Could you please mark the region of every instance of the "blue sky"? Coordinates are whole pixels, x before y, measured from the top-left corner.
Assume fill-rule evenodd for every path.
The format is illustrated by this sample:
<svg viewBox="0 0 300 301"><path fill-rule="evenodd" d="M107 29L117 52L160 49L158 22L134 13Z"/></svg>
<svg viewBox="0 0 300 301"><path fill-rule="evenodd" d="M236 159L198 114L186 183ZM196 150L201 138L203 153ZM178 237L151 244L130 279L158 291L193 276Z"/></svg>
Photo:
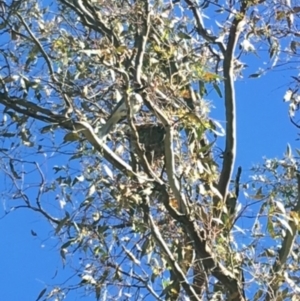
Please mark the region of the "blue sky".
<svg viewBox="0 0 300 301"><path fill-rule="evenodd" d="M237 98L237 137L238 141L237 164L245 164L245 167L261 161L262 156L271 157L281 157L285 151L287 143L297 147L297 130L290 122L288 114L288 104L283 101L283 96L287 87L277 88L285 82L288 84L289 80L288 76L283 73L271 73L259 79L255 80L250 79L236 84Z"/></svg>

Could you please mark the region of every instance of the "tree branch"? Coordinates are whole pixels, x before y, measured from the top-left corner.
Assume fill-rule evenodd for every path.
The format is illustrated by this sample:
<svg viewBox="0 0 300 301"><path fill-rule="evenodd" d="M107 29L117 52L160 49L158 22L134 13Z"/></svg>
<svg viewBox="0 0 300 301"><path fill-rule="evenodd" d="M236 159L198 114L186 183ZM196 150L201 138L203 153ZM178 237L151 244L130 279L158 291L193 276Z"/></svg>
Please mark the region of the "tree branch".
<svg viewBox="0 0 300 301"><path fill-rule="evenodd" d="M272 268L270 272L270 278L269 285L267 293L265 300L267 301L274 300L280 284L279 278L276 274L280 272L284 267L286 263L287 259L291 252L293 248L295 239L298 233L298 228L300 212L300 174L297 173L298 197L297 203L293 210L291 210L289 219L290 217L289 225L290 229L286 229L286 233L284 238L280 249L278 252L278 256L274 263Z"/></svg>
<svg viewBox="0 0 300 301"><path fill-rule="evenodd" d="M211 271L212 275L218 279L228 290L230 293L230 300L235 301L244 301L243 293L239 285L239 283L234 274L224 267L221 263L214 259L213 250L208 246L204 231L200 231L196 221L186 220L183 224L189 234L191 238L194 242L196 254L196 259L200 260L207 271ZM183 220L186 217L182 217Z"/></svg>
<svg viewBox="0 0 300 301"><path fill-rule="evenodd" d="M5 93L0 93L0 103L7 107L25 115L44 122L54 124L58 124L65 129L73 131L74 130L78 131L83 134L86 138L95 148L99 153L103 153L106 160L107 160L122 172L128 176L133 176L139 179L143 178L143 180L150 181L154 181L150 179L145 179L139 175L133 172L132 168L122 159L118 156L103 143L96 135L92 127L88 122L82 121L74 121L61 115L56 114L49 110L41 107L32 102L30 102L24 99L16 98L12 98L8 97Z"/></svg>
<svg viewBox="0 0 300 301"><path fill-rule="evenodd" d="M218 188L225 202L228 191L230 181L234 167L236 152L236 105L234 81L234 54L239 36L243 26L247 6L247 2L243 1L239 12L237 13L229 31L229 35L223 63L224 85L226 124L226 135L225 150L223 156L223 160L222 169L218 184Z"/></svg>
<svg viewBox="0 0 300 301"><path fill-rule="evenodd" d="M146 16L142 16L142 27L141 34L137 36L136 40L137 56L136 54L135 65L135 82L141 86L142 86L141 79L142 69L146 47L147 42L149 34L150 24L150 16L149 5L148 0L145 0L144 3Z"/></svg>
<svg viewBox="0 0 300 301"><path fill-rule="evenodd" d="M210 43L218 45L219 48L223 55L225 54L226 50L224 45L222 42L218 41L216 36L210 34L205 28L203 22L202 17L200 13L200 8L196 6L198 5L192 0L185 0L192 12L196 21L197 27L197 31L199 35L203 37L206 41L210 42Z"/></svg>
<svg viewBox="0 0 300 301"><path fill-rule="evenodd" d="M104 143L98 137L95 133L92 127L88 122L84 121L76 121L72 123L74 124L73 125L76 130L77 131L85 136L85 137L95 148L97 150L101 153L103 152L106 159L117 168L126 175L129 176L133 176L138 179L140 179L144 181L148 181L150 182L154 180L147 178L143 177L134 172L130 166L122 159L118 156Z"/></svg>
<svg viewBox="0 0 300 301"><path fill-rule="evenodd" d="M190 216L179 214L169 203L169 196L167 192L163 187L158 188L160 192L160 196L159 200L164 203L170 215L177 221L181 224L188 234L193 243L196 254L196 260L201 261L205 270L206 271L211 272L213 276L221 282L228 290L232 301L245 301L243 294L243 290L240 288L239 281L233 273L231 272L216 259L214 257L214 253L207 243L207 239L205 235L204 230L200 230L196 220L192 219Z"/></svg>
<svg viewBox="0 0 300 301"><path fill-rule="evenodd" d="M175 164L173 146L173 128L168 119L165 115L162 110L160 110L147 96L145 99L146 104L151 108L157 117L163 125L165 129L166 133L164 141L165 161L166 168L169 184L172 190L177 201L179 210L183 214L188 214L188 209L187 202L184 194L180 192L180 184L175 174Z"/></svg>
<svg viewBox="0 0 300 301"><path fill-rule="evenodd" d="M189 282L178 263L171 252L163 238L158 228L155 224L149 210L145 209L144 212L147 216L146 217L149 223L151 230L153 236L159 246L166 255L166 259L171 267L173 272L177 277L178 280L188 295L188 296L194 300L201 301L200 296L197 296L197 295L193 287ZM144 206L148 206L146 205L144 204Z"/></svg>
<svg viewBox="0 0 300 301"><path fill-rule="evenodd" d="M103 36L107 37L110 41L116 48L120 46L120 43L117 37L112 30L109 29L104 23L102 19L100 11L96 11L94 7L86 0L76 0L72 1L73 3L70 2L65 0L60 0L60 2L66 5L73 10L82 18L83 24L102 34Z"/></svg>
<svg viewBox="0 0 300 301"><path fill-rule="evenodd" d="M30 28L27 24L22 16L18 13L17 14L17 15L23 25L29 34L31 38L34 42L40 51L44 58L48 67L50 75L54 82L58 83L59 81L56 79L54 69L53 69L51 61L48 55L45 51L43 47L36 37L35 37Z"/></svg>

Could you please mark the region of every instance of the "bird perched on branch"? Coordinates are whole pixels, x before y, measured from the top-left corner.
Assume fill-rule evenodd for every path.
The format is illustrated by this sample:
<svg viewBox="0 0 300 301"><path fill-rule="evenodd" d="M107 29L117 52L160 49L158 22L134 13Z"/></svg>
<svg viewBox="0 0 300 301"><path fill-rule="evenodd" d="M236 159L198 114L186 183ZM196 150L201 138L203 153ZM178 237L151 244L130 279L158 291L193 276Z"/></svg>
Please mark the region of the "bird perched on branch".
<svg viewBox="0 0 300 301"><path fill-rule="evenodd" d="M124 97L118 102L118 103L113 110L110 116L106 122L101 128L99 132L99 137L100 139L104 139L109 133L115 125L127 116L127 109ZM145 89L147 87L140 87L142 88L135 89L133 92L129 93L129 101L131 110L133 115L137 113L141 108L143 103L143 99L140 94L137 93Z"/></svg>

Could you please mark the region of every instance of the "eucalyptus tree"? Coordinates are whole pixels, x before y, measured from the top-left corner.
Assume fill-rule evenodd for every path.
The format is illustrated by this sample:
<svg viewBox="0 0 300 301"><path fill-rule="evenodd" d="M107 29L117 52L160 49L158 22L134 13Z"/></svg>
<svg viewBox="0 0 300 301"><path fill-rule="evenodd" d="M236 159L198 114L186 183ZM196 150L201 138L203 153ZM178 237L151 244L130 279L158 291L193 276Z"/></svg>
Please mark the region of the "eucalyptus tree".
<svg viewBox="0 0 300 301"><path fill-rule="evenodd" d="M242 168L238 167L234 174L236 151L236 134L235 83L243 74L253 55L263 55L260 69L249 77L256 78L268 71L296 49L298 7L286 1L145 1L113 1L63 0L52 1L1 1L1 83L0 99L2 114L1 129L1 168L7 178L7 186L1 193L6 202L7 214L14 210L24 208L35 211L53 227L52 235L59 241L59 251L64 264L69 265L76 257L74 271L80 278L80 282L44 288L37 299L63 300L71 289L83 290L101 300L296 300L299 293L298 256L295 251L299 209L297 163L290 149L283 160L269 160L254 169L250 182L241 183ZM225 128L210 116L211 103L208 99L211 95L224 99ZM254 205L251 221L243 230L238 221L245 219ZM265 247L266 235L263 229L267 229L269 238ZM281 45L290 45L281 53Z"/></svg>

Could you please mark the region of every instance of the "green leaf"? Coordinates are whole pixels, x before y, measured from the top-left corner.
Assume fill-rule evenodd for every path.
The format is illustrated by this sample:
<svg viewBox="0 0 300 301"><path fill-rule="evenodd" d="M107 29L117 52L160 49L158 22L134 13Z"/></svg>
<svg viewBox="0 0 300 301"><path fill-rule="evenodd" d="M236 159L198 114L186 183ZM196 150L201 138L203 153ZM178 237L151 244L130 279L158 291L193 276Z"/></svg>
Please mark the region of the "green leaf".
<svg viewBox="0 0 300 301"><path fill-rule="evenodd" d="M249 75L249 78L258 78L263 74L261 73L256 73Z"/></svg>
<svg viewBox="0 0 300 301"><path fill-rule="evenodd" d="M288 222L284 219L278 218L277 216L277 219L283 227L289 231L291 235L294 235L293 231L291 227Z"/></svg>
<svg viewBox="0 0 300 301"><path fill-rule="evenodd" d="M17 134L13 133L5 132L7 133L3 133L2 136L5 137L10 137L8 138L13 137Z"/></svg>
<svg viewBox="0 0 300 301"><path fill-rule="evenodd" d="M100 298L101 290L101 286L100 285L96 285L95 288L96 300L99 300Z"/></svg>
<svg viewBox="0 0 300 301"><path fill-rule="evenodd" d="M293 41L290 43L290 48L293 53L296 54L297 52L297 46L299 46L299 42Z"/></svg>
<svg viewBox="0 0 300 301"><path fill-rule="evenodd" d="M69 216L65 216L59 223L55 230L56 235L58 233L59 233L62 228L69 220Z"/></svg>
<svg viewBox="0 0 300 301"><path fill-rule="evenodd" d="M50 125L46 126L40 129L40 131L42 134L46 133L50 131L52 131L53 127L53 125Z"/></svg>
<svg viewBox="0 0 300 301"><path fill-rule="evenodd" d="M178 35L179 38L186 39L192 39L190 38L192 37L187 34L183 32L179 32Z"/></svg>
<svg viewBox="0 0 300 301"><path fill-rule="evenodd" d="M72 161L70 160L74 160L82 157L82 153L76 153L72 156L71 156L69 160Z"/></svg>
<svg viewBox="0 0 300 301"><path fill-rule="evenodd" d="M255 301L260 299L264 292L263 290L259 290L255 293L254 297L254 301Z"/></svg>
<svg viewBox="0 0 300 301"><path fill-rule="evenodd" d="M55 171L55 174L62 170L65 170L65 167L63 166L53 166L53 170Z"/></svg>
<svg viewBox="0 0 300 301"><path fill-rule="evenodd" d="M205 85L203 81L199 81L199 93L202 98L204 95L207 95L207 91Z"/></svg>
<svg viewBox="0 0 300 301"><path fill-rule="evenodd" d="M279 51L279 43L277 39L273 37L271 37L273 38L268 40L270 45L269 51L270 57L271 58L272 58L276 55L278 55Z"/></svg>
<svg viewBox="0 0 300 301"><path fill-rule="evenodd" d="M226 201L227 211L228 209L228 214L233 215L235 212L236 205L237 201L236 197L228 197Z"/></svg>
<svg viewBox="0 0 300 301"><path fill-rule="evenodd" d="M218 85L215 83L213 83L213 86L219 97L222 98L222 94L220 89Z"/></svg>
<svg viewBox="0 0 300 301"><path fill-rule="evenodd" d="M77 182L83 182L85 179L83 175L79 176L76 176L73 181L72 184L73 187Z"/></svg>
<svg viewBox="0 0 300 301"><path fill-rule="evenodd" d="M291 158L292 156L291 146L288 144L287 143L287 147L285 155L287 158Z"/></svg>
<svg viewBox="0 0 300 301"><path fill-rule="evenodd" d="M71 245L73 242L74 244L75 239L74 238L70 240L65 243L61 246L61 249L65 249Z"/></svg>
<svg viewBox="0 0 300 301"><path fill-rule="evenodd" d="M60 254L63 260L63 263L65 263L65 258L66 260L65 254L68 247L76 241L76 240L77 239L73 238L71 239L62 245L60 249Z"/></svg>
<svg viewBox="0 0 300 301"><path fill-rule="evenodd" d="M64 142L71 142L78 141L79 139L79 137L77 133L73 132L70 132L66 134L64 138Z"/></svg>
<svg viewBox="0 0 300 301"><path fill-rule="evenodd" d="M145 256L144 255L148 254L153 250L154 246L152 240L148 237L147 237L142 246L141 257Z"/></svg>
<svg viewBox="0 0 300 301"><path fill-rule="evenodd" d="M256 200L260 200L264 198L265 196L262 192L262 187L260 187L257 191L255 195L251 197L254 198Z"/></svg>
<svg viewBox="0 0 300 301"><path fill-rule="evenodd" d="M274 227L273 223L270 217L268 219L267 228L269 233L272 238L275 238L275 234Z"/></svg>
<svg viewBox="0 0 300 301"><path fill-rule="evenodd" d="M47 288L44 288L39 294L36 300L36 301L40 300L43 295L44 295L47 290Z"/></svg>

